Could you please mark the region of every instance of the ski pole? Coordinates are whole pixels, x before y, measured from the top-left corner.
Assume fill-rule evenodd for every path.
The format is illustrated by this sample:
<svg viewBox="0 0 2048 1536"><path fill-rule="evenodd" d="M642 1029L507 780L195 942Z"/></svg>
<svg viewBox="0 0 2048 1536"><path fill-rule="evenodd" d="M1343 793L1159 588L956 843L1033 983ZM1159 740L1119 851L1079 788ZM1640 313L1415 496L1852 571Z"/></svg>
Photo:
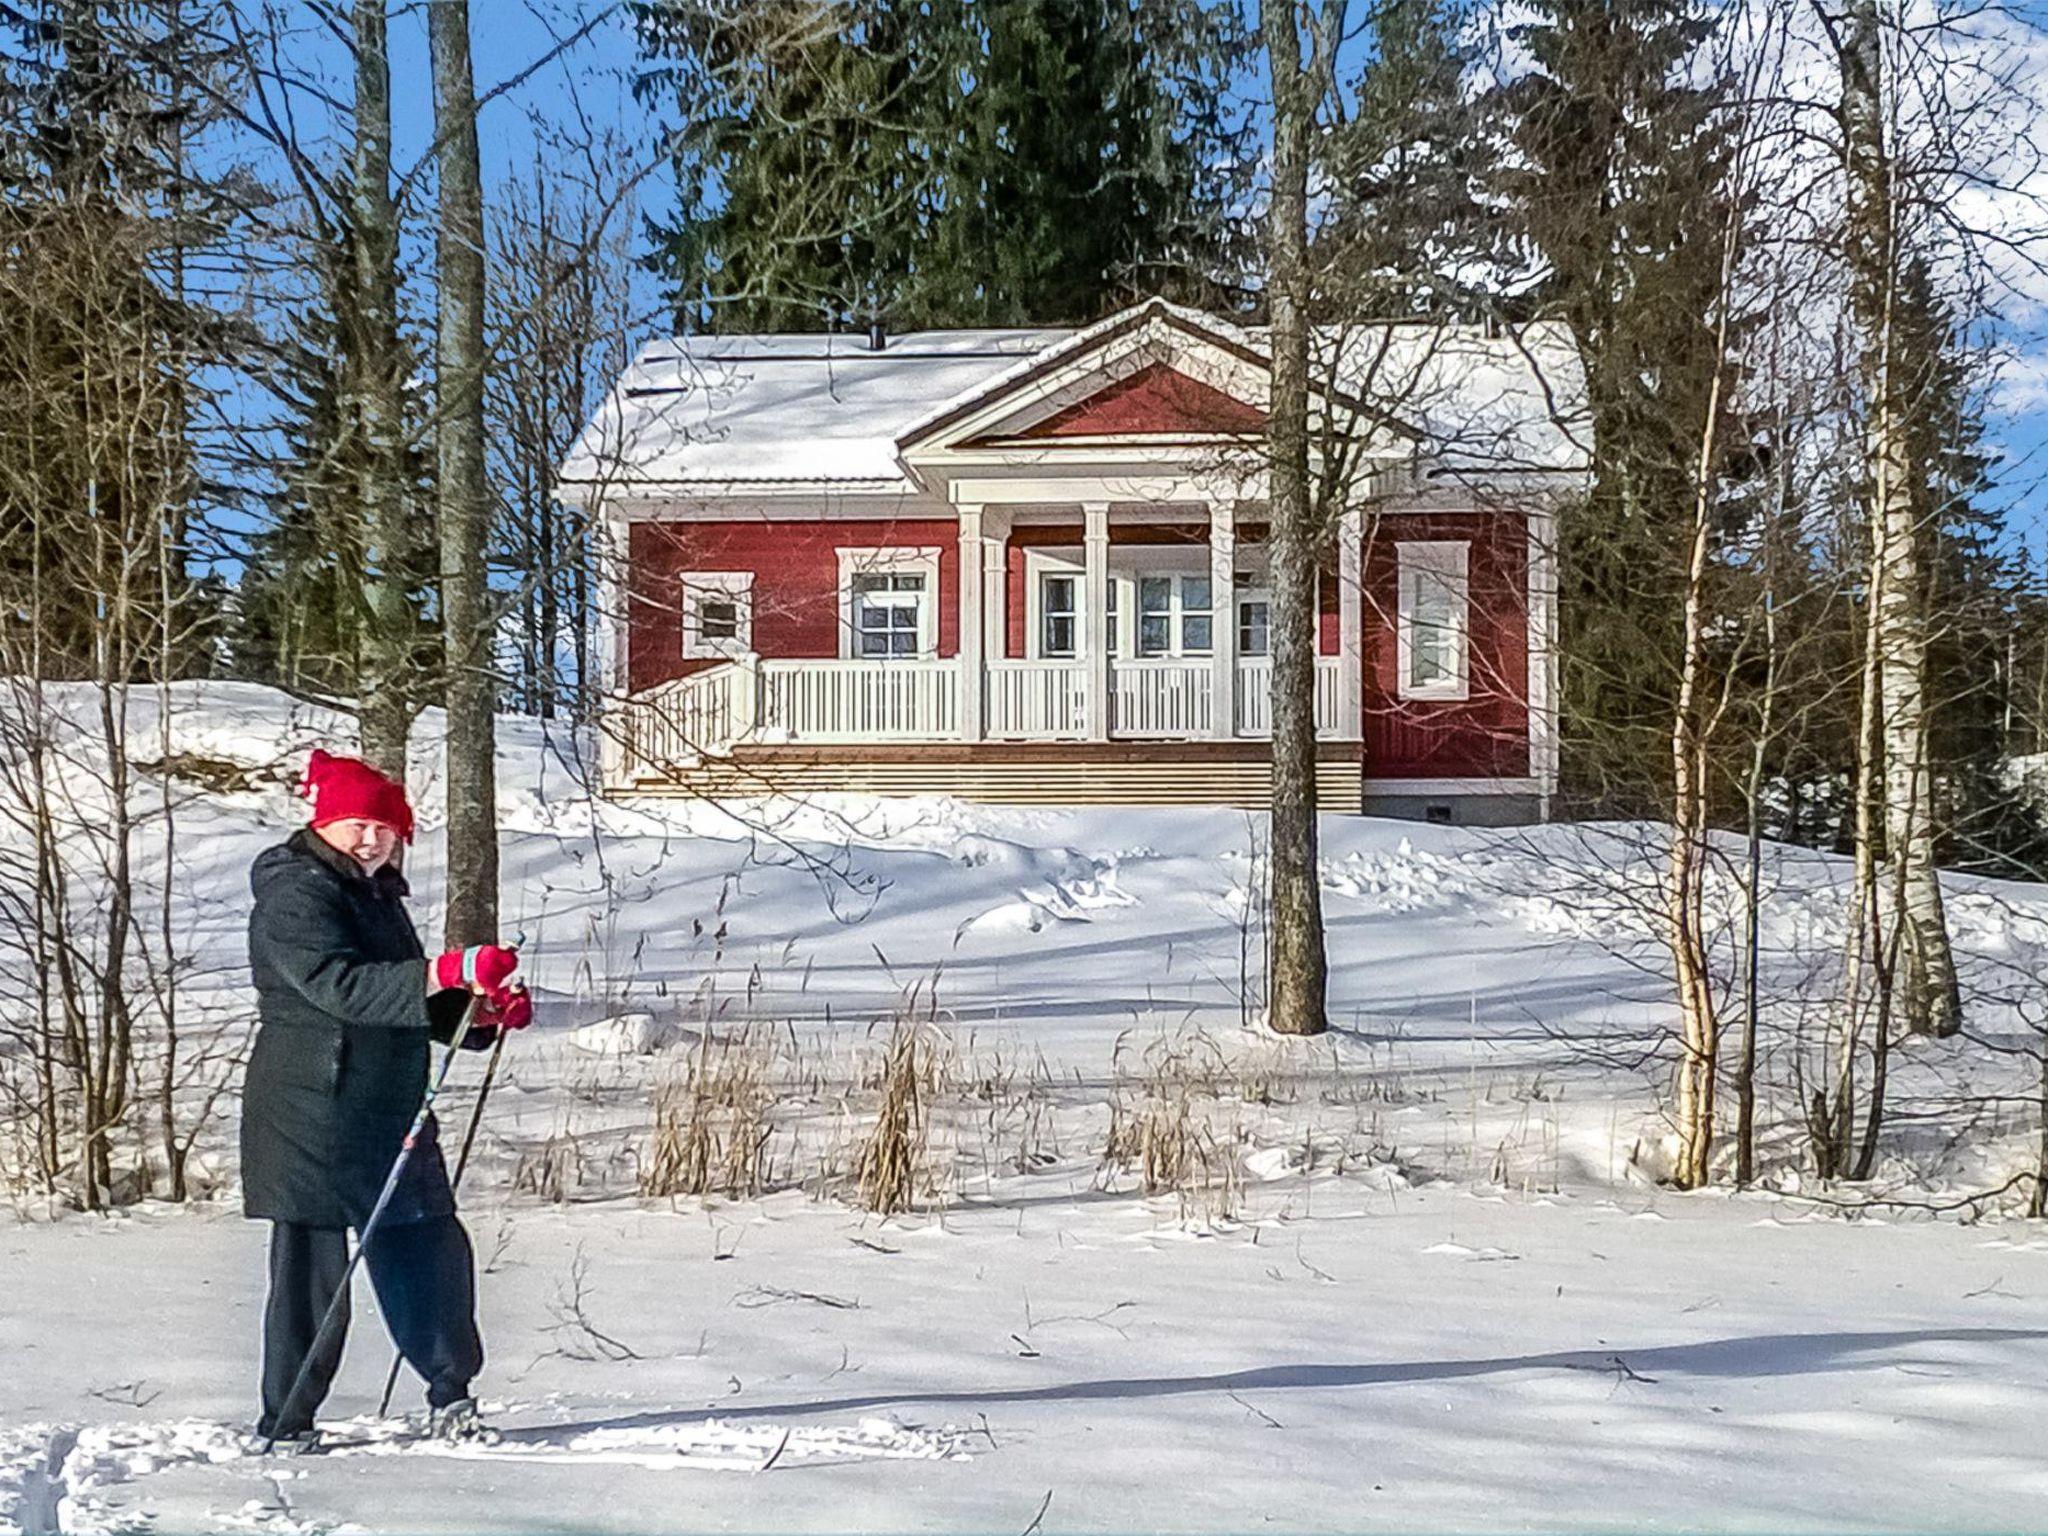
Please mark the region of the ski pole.
<svg viewBox="0 0 2048 1536"><path fill-rule="evenodd" d="M461 1145L451 1181L451 1192L459 1190L479 1127L482 1113L495 1076L509 1031L501 1028L498 1032L488 1059L485 1073ZM388 1413L403 1362L402 1353L395 1350L378 1408L380 1419Z"/></svg>
<svg viewBox="0 0 2048 1536"><path fill-rule="evenodd" d="M362 1261L373 1232L393 1197L401 1175L430 1116L433 1105L447 1079L477 1004L472 997L452 1042L426 1092L366 1221L358 1229L357 1244L277 1414L283 1421L299 1395L328 1334L347 1299L353 1274ZM263 1441L262 1454L269 1455L278 1439L275 1426Z"/></svg>

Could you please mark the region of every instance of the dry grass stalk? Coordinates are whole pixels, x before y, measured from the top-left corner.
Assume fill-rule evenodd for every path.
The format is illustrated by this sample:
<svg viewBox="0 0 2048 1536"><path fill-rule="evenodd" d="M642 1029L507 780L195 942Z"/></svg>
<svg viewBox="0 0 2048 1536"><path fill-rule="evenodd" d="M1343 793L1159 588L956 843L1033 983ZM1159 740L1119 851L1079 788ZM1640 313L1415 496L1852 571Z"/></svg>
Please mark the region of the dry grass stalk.
<svg viewBox="0 0 2048 1536"><path fill-rule="evenodd" d="M941 1087L944 1061L940 1040L933 1028L908 1017L899 1017L893 1024L874 1084L880 1096L874 1123L862 1141L854 1159L853 1178L857 1201L865 1209L884 1216L907 1212L936 1195L938 1183L933 1171L931 1106Z"/></svg>
<svg viewBox="0 0 2048 1536"><path fill-rule="evenodd" d="M775 1045L772 1028L750 1026L722 1038L706 1027L697 1052L680 1079L671 1077L657 1085L654 1095L654 1126L638 1184L641 1195L656 1198L719 1193L736 1200L761 1193L768 1184L768 1154L773 1132Z"/></svg>
<svg viewBox="0 0 2048 1536"><path fill-rule="evenodd" d="M1135 1170L1146 1196L1173 1194L1183 1221L1199 1213L1211 1222L1232 1219L1242 1207L1243 1177L1239 1154L1244 1132L1234 1116L1218 1126L1211 1111L1225 1096L1245 1097L1219 1046L1199 1030L1163 1032L1145 1051L1135 1080L1126 1071L1126 1039L1119 1039L1115 1055L1116 1090L1101 1162L1104 1178Z"/></svg>
<svg viewBox="0 0 2048 1536"><path fill-rule="evenodd" d="M532 1194L551 1203L561 1204L567 1201L570 1190L582 1184L582 1154L576 1137L566 1131L550 1134L539 1146L523 1150L515 1166L512 1185L517 1192Z"/></svg>

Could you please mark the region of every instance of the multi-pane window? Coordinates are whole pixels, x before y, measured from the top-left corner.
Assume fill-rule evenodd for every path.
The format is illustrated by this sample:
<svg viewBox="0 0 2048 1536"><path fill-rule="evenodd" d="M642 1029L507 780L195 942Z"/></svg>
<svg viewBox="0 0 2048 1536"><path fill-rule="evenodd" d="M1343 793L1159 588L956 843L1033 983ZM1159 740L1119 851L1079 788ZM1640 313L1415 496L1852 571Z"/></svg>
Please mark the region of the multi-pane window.
<svg viewBox="0 0 2048 1536"><path fill-rule="evenodd" d="M1213 645L1210 579L1205 575L1146 575L1138 578L1138 654L1145 656L1208 654Z"/></svg>
<svg viewBox="0 0 2048 1536"><path fill-rule="evenodd" d="M752 647L751 604L752 573L738 572L692 572L682 575L682 627L683 655L688 659L726 658L746 654Z"/></svg>
<svg viewBox="0 0 2048 1536"><path fill-rule="evenodd" d="M1235 600L1238 655L1246 657L1264 657L1270 653L1270 594L1265 588L1252 585L1240 577L1235 587Z"/></svg>
<svg viewBox="0 0 2048 1536"><path fill-rule="evenodd" d="M1468 697L1468 640L1469 626L1468 545L1462 542L1401 542L1397 548L1399 574L1398 653L1401 696L1419 699L1462 699Z"/></svg>
<svg viewBox="0 0 2048 1536"><path fill-rule="evenodd" d="M924 649L925 613L929 595L924 572L857 573L852 580L852 607L854 655L863 659L918 657Z"/></svg>
<svg viewBox="0 0 2048 1536"><path fill-rule="evenodd" d="M1047 573L1041 577L1041 619L1040 654L1047 658L1071 658L1077 655L1080 577L1068 574Z"/></svg>

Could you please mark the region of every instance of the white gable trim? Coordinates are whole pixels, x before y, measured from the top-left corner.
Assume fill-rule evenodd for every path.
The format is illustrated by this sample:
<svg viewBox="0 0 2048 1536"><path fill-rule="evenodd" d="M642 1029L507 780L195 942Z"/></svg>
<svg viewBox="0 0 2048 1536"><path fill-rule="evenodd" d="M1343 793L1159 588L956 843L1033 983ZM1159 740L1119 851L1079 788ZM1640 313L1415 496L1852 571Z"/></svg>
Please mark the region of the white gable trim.
<svg viewBox="0 0 2048 1536"><path fill-rule="evenodd" d="M906 463L922 465L961 451L962 445L981 438L1013 436L1154 364L1163 364L1263 411L1268 405L1270 376L1260 351L1215 321L1155 300L1089 328L1015 369L1009 370L907 427L898 439ZM1219 444L1237 441L1231 434L1216 434ZM1041 454L1048 444L1033 444Z"/></svg>

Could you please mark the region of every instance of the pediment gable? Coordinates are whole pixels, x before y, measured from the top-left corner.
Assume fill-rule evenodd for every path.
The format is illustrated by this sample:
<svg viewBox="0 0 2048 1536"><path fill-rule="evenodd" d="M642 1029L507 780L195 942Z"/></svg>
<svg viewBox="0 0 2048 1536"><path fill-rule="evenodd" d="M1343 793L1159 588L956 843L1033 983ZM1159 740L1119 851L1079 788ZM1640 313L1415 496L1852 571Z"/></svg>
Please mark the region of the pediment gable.
<svg viewBox="0 0 2048 1536"><path fill-rule="evenodd" d="M1196 437L1261 433L1265 425L1265 412L1255 405L1161 361L1150 363L1024 429L1016 436L1029 440L1117 436Z"/></svg>
<svg viewBox="0 0 2048 1536"><path fill-rule="evenodd" d="M1270 377L1265 354L1229 325L1153 299L1067 339L1034 359L991 380L910 427L898 441L906 460L919 461L954 453L1038 447L1064 442L1136 439L1166 446L1238 442L1263 431Z"/></svg>

